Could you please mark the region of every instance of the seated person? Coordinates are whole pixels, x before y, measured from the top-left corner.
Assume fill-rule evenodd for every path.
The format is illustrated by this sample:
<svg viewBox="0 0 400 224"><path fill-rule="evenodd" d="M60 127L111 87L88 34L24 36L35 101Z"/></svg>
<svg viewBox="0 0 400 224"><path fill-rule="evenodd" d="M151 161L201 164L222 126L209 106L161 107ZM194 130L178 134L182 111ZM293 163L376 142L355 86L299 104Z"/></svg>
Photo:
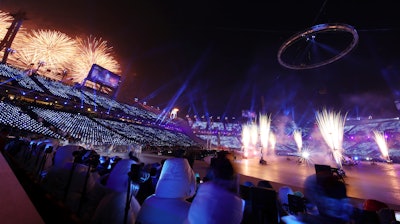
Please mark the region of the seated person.
<svg viewBox="0 0 400 224"><path fill-rule="evenodd" d="M328 175L325 177L317 179L315 174L308 177L305 182L305 196L310 202L316 206L317 210L317 214L307 214L301 217L301 220L306 223L310 223L343 224L352 223L352 215L354 209L350 202L350 200L347 196L346 185L336 177Z"/></svg>
<svg viewBox="0 0 400 224"><path fill-rule="evenodd" d="M186 158L169 158L164 162L159 179L156 185L155 193L147 198L143 203L137 217L136 224L143 224L150 223L154 224L158 223L167 224L169 223L174 224L184 223L186 219L191 204L186 200L195 194L196 188L196 180L195 175Z"/></svg>
<svg viewBox="0 0 400 224"><path fill-rule="evenodd" d="M238 196L238 192L239 186L238 177L229 159L225 157L217 157L210 166L210 168L207 181L200 185L189 211L188 219L188 223L195 224L200 223L215 224L224 223L237 224L241 223L243 216L244 204L244 200Z"/></svg>

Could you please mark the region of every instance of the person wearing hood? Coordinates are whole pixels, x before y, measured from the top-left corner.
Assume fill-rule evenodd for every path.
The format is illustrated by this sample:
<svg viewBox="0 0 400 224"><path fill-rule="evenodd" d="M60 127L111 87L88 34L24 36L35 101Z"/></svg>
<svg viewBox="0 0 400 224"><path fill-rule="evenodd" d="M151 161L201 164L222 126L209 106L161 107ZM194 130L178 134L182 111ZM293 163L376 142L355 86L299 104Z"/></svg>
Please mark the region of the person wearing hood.
<svg viewBox="0 0 400 224"><path fill-rule="evenodd" d="M196 193L196 180L195 175L186 158L169 158L164 162L159 179L156 185L155 193L152 195L146 198L142 205L136 220L136 224L174 224L185 223L191 203L187 199L191 198Z"/></svg>

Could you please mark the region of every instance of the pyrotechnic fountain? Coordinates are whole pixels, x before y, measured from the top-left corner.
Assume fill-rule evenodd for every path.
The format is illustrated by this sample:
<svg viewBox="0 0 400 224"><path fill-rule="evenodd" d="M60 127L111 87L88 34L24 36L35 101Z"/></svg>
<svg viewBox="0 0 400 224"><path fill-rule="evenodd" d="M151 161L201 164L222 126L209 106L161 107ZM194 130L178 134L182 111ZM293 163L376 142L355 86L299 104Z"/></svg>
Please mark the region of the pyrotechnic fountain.
<svg viewBox="0 0 400 224"><path fill-rule="evenodd" d="M272 132L270 130L269 135L269 140L270 148L271 150L275 150L276 140L276 135Z"/></svg>
<svg viewBox="0 0 400 224"><path fill-rule="evenodd" d="M249 156L248 151L250 144L250 137L251 139L250 130L250 125L243 125L242 128L242 145L243 153L244 157L248 157Z"/></svg>
<svg viewBox="0 0 400 224"><path fill-rule="evenodd" d="M269 116L263 115L260 114L259 119L259 127L261 148L260 149L261 158L260 159L260 163L264 163L264 156L263 158L264 153L267 154L268 150L268 143L270 139L269 135L270 133L271 118Z"/></svg>
<svg viewBox="0 0 400 224"><path fill-rule="evenodd" d="M342 146L343 140L344 131L344 127L346 115L342 116L341 112L336 113L325 109L316 113L316 120L321 134L324 140L330 149L330 153L333 157L339 169L343 168L342 167L343 153L344 150Z"/></svg>
<svg viewBox="0 0 400 224"><path fill-rule="evenodd" d="M254 122L250 124L246 124L242 126L242 141L243 153L245 157L253 155L260 155L260 163L265 164L264 155L268 153L268 144L270 144L272 150L275 146L276 140L274 135L270 132L271 120L270 116L260 115L258 125Z"/></svg>
<svg viewBox="0 0 400 224"><path fill-rule="evenodd" d="M297 129L293 131L293 137L295 141L298 151L297 153L299 157L298 162L299 163L308 162L312 161L310 159L311 153L309 149L303 147L302 131L299 129Z"/></svg>
<svg viewBox="0 0 400 224"><path fill-rule="evenodd" d="M298 129L294 131L293 134L294 139L296 143L298 149L298 153L301 154L302 150L302 134L301 130Z"/></svg>
<svg viewBox="0 0 400 224"><path fill-rule="evenodd" d="M374 135L374 139L377 144L379 148L383 158L388 162L391 162L391 160L389 156L389 153L386 138L384 133L376 130L373 131Z"/></svg>

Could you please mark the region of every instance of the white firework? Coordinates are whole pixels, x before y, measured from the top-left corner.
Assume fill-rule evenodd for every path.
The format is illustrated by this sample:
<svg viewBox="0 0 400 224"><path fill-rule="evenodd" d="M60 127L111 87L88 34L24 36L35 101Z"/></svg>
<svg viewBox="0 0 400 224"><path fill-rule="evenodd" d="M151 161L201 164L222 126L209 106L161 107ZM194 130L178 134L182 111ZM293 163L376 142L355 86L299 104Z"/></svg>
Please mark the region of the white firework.
<svg viewBox="0 0 400 224"><path fill-rule="evenodd" d="M35 69L36 72L42 75L47 76L55 74L58 74L67 69L71 62L77 54L76 41L62 32L49 30L34 30L30 33L27 33L21 40L15 43L15 48L16 52L13 56L19 67ZM46 74L49 72L54 73L52 74Z"/></svg>
<svg viewBox="0 0 400 224"><path fill-rule="evenodd" d="M341 168L342 166L343 153L343 149L342 142L343 144L344 127L346 115L342 116L340 112L336 113L325 109L316 113L316 118L319 129L322 136L326 143L329 147L338 167Z"/></svg>
<svg viewBox="0 0 400 224"><path fill-rule="evenodd" d="M301 153L303 145L302 147L302 134L301 130L297 129L299 130L296 130L293 132L293 136L297 146L299 154L300 153Z"/></svg>
<svg viewBox="0 0 400 224"><path fill-rule="evenodd" d="M376 130L374 130L373 133L374 133L374 137L375 141L377 144L379 148L383 158L388 161L390 161L389 152L385 135L384 133Z"/></svg>
<svg viewBox="0 0 400 224"><path fill-rule="evenodd" d="M70 70L68 76L70 78L75 82L81 83L85 79L94 63L118 75L121 71L120 65L113 55L113 49L107 45L107 41L103 41L101 38L97 38L90 36L85 39L80 38L76 38L77 48L77 53L74 58L73 62L70 66Z"/></svg>

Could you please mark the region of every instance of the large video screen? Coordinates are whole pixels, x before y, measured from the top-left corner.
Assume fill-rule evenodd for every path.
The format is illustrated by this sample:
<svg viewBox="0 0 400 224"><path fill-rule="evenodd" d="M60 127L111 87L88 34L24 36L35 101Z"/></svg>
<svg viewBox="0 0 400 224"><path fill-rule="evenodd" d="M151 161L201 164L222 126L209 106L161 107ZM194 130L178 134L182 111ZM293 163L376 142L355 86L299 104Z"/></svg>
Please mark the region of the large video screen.
<svg viewBox="0 0 400 224"><path fill-rule="evenodd" d="M113 88L117 88L119 84L120 78L120 76L116 74L112 73L112 72L96 64L93 64L91 68L87 77L87 80L89 80L96 83L100 83L102 84Z"/></svg>

